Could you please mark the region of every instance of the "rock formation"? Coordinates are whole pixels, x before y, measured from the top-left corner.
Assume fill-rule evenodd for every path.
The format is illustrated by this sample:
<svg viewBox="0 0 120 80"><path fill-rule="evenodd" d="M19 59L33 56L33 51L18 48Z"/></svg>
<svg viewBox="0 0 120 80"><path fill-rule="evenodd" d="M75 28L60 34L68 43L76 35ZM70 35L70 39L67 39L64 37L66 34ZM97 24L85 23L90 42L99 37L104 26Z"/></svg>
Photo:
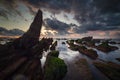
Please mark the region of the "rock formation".
<svg viewBox="0 0 120 80"><path fill-rule="evenodd" d="M118 47L109 45L108 42L102 42L100 45L96 46L97 49L102 51L106 53L113 51L118 49Z"/></svg>
<svg viewBox="0 0 120 80"><path fill-rule="evenodd" d="M43 57L42 56L43 51L47 51L52 44L53 40L52 38L44 38L39 41L40 34L42 25L42 12L39 10L34 19L34 20L31 25L30 28L24 35L17 39L12 42L7 43L4 45L0 45L0 80L19 80L17 79L22 80L43 80L44 76L41 65L41 61L39 60ZM54 56L58 56L58 52L54 52L52 55ZM57 69L62 71L60 67L58 65ZM63 60L59 60L59 62L61 61ZM54 66L55 65L51 66L54 67ZM54 80L56 79L51 79ZM53 58L52 60L54 60ZM56 61L56 58L55 59ZM63 67L64 69L64 66ZM61 78L61 75L60 76Z"/></svg>
<svg viewBox="0 0 120 80"><path fill-rule="evenodd" d="M22 49L20 48L25 49L30 49L31 48L38 43L40 35L42 24L42 11L40 10L38 10L38 12L35 17L31 25L30 26L29 30L24 34L23 35L23 36L14 41L14 44L16 48L18 48Z"/></svg>

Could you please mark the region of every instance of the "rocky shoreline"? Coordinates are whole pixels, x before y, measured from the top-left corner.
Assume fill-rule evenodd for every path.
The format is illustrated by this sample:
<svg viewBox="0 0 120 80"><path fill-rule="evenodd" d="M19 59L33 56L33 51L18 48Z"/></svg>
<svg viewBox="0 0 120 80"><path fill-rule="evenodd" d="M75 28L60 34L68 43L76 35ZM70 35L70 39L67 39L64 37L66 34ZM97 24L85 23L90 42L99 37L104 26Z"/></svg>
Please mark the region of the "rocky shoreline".
<svg viewBox="0 0 120 80"><path fill-rule="evenodd" d="M51 38L42 38L39 42L40 32L41 34L42 21L43 17L42 15L42 11L40 10L39 9L30 27L27 32L22 35L24 36L20 36L22 37L16 39L11 42L7 43L4 45L0 45L0 80L19 80L17 79L26 80L61 80L65 75L67 71L67 69L66 65L63 60L62 60L57 57L55 57L56 53L57 52L52 52L53 55L48 55L45 66L44 71L42 70L41 63L40 59L42 58L43 51L46 51L50 49L53 50L55 50L55 45L56 47L57 43L56 41L53 45L53 39ZM50 73L49 73L53 78L51 79L47 76L48 68L50 71ZM55 68L55 70L48 67L51 66L53 68ZM56 71L61 71L61 73L60 73ZM53 75L56 74L56 76ZM50 47L51 45L51 49ZM57 53L59 53L58 51ZM63 70L62 68L63 66ZM57 55L58 57L58 54ZM53 73L55 74L52 74Z"/></svg>

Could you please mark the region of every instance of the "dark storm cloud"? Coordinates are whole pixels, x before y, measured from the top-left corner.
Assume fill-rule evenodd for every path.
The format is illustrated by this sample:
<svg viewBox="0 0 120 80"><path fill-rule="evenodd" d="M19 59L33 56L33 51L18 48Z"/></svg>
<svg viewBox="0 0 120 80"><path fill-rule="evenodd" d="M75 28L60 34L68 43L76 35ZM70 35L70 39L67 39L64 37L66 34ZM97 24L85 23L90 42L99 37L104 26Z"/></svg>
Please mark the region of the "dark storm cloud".
<svg viewBox="0 0 120 80"><path fill-rule="evenodd" d="M71 12L75 15L74 18L80 25L81 26L74 25L73 32L78 33L87 33L89 31L98 31L96 30L101 31L120 30L120 0L33 0L35 1L31 0L27 0L28 3L33 6L37 8L43 8L53 13L57 13L56 14L60 12L61 11L67 12ZM65 33L67 32L66 27L61 27L62 23L62 22L56 24L55 21L56 23L56 21L48 19L47 21L49 26L50 27L55 30L59 31L60 33L64 31ZM71 26L69 26L71 25L67 26L67 30L69 28L70 30ZM65 15L64 17L66 17ZM58 24L60 25L57 25Z"/></svg>
<svg viewBox="0 0 120 80"><path fill-rule="evenodd" d="M0 0L0 6L1 6L5 8L0 8L0 16L4 17L4 18L8 19L9 16L14 16L14 17L18 15L24 19L25 21L25 19L21 13L18 9L19 0Z"/></svg>
<svg viewBox="0 0 120 80"><path fill-rule="evenodd" d="M73 9L77 11L75 11L75 15L74 19L75 19L82 25L77 27L76 26L75 31L78 33L85 33L89 31L94 31L99 30L103 31L116 30L120 30L120 0L95 0L91 1L93 0L84 0L87 2L80 3L79 1L81 0L78 0L78 1L79 3L75 5L77 6ZM79 8L80 6L80 10Z"/></svg>
<svg viewBox="0 0 120 80"><path fill-rule="evenodd" d="M107 31L114 30L112 31L120 30L120 26L106 26L108 25L104 26L106 25L97 24L93 24L89 23L90 24L83 24L80 26L76 26L76 29L75 27L73 31L76 33L87 33L89 31Z"/></svg>
<svg viewBox="0 0 120 80"><path fill-rule="evenodd" d="M49 29L50 29L54 30L63 35L64 34L68 34L68 30L70 29L70 25L60 21L55 18L52 19L48 18L44 20L44 25Z"/></svg>
<svg viewBox="0 0 120 80"><path fill-rule="evenodd" d="M36 13L36 12L33 11L32 7L31 7L27 5L28 8L30 13L33 15L37 14Z"/></svg>
<svg viewBox="0 0 120 80"><path fill-rule="evenodd" d="M120 0L94 0L94 3L97 8L98 9L99 9L101 13L115 13L120 12Z"/></svg>
<svg viewBox="0 0 120 80"><path fill-rule="evenodd" d="M5 3L7 8L12 8L14 9L16 13L20 15L20 14L17 10L16 12L17 3L20 1L25 4L28 8L31 14L33 15L37 12L36 11L35 9L39 9L46 10L54 14L57 14L63 11L66 13L72 12L72 13L74 16L74 20L75 20L81 25L79 26L75 25L73 30L77 33L85 33L89 31L98 31L96 30L103 31L116 30L120 30L120 0L0 0ZM57 31L67 33L69 33L66 31L72 27L69 24L65 25L66 23L59 21L56 19L52 20L50 19L46 19L46 21L49 26L49 28L51 28ZM3 12L1 15L2 15L6 16ZM65 15L64 17L70 17ZM62 27L59 26L64 26L64 28ZM9 5L8 2L9 2L10 2ZM8 5L7 7L7 3ZM57 25L58 24L60 25Z"/></svg>
<svg viewBox="0 0 120 80"><path fill-rule="evenodd" d="M5 18L8 19L8 17L6 13L8 13L6 10L0 9L0 16Z"/></svg>
<svg viewBox="0 0 120 80"><path fill-rule="evenodd" d="M43 8L49 10L50 12L57 13L61 11L62 10L67 11L65 12L69 12L72 5L72 2L74 1L70 0L23 0L23 1L28 3L32 5L37 8Z"/></svg>

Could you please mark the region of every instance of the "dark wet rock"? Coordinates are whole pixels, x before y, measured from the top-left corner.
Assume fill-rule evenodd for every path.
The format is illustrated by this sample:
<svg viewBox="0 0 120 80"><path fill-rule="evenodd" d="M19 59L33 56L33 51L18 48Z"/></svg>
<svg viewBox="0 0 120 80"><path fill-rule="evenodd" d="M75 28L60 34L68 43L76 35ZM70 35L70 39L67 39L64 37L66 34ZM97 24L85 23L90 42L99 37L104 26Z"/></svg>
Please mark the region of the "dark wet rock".
<svg viewBox="0 0 120 80"><path fill-rule="evenodd" d="M66 42L62 42L63 46L65 43Z"/></svg>
<svg viewBox="0 0 120 80"><path fill-rule="evenodd" d="M92 41L95 43L100 43L101 40L99 39L93 39Z"/></svg>
<svg viewBox="0 0 120 80"><path fill-rule="evenodd" d="M94 80L94 79L91 72L88 64L86 59L82 58L80 59L79 60L75 62L76 69L78 70L80 78L82 78L79 80ZM86 78L86 76L87 76L87 77Z"/></svg>
<svg viewBox="0 0 120 80"><path fill-rule="evenodd" d="M95 42L91 41L87 41L89 42L85 42L85 45L89 47L95 47Z"/></svg>
<svg viewBox="0 0 120 80"><path fill-rule="evenodd" d="M119 80L120 78L120 65L110 62L105 63L101 62L94 62L94 65L104 74L109 78L111 79L109 80Z"/></svg>
<svg viewBox="0 0 120 80"><path fill-rule="evenodd" d="M74 40L70 40L66 42L68 43L66 44L68 44L70 49L76 51L79 49L79 45L75 45L74 42Z"/></svg>
<svg viewBox="0 0 120 80"><path fill-rule="evenodd" d="M116 61L117 59L120 63L120 58L116 58Z"/></svg>
<svg viewBox="0 0 120 80"><path fill-rule="evenodd" d="M51 44L52 46L53 39L51 38L42 38L37 45L34 46L31 50L31 54L35 56L36 57L37 57L41 58L42 56L43 51L47 51L49 48Z"/></svg>
<svg viewBox="0 0 120 80"><path fill-rule="evenodd" d="M64 61L64 60L61 59L56 57L50 56L48 56L46 62L45 61L44 74L44 80L62 80L66 74L67 72L67 67Z"/></svg>
<svg viewBox="0 0 120 80"><path fill-rule="evenodd" d="M74 41L77 42L75 43L82 44L83 40L82 39L78 39Z"/></svg>
<svg viewBox="0 0 120 80"><path fill-rule="evenodd" d="M76 44L70 44L69 42L67 43L71 46L69 47L71 50L78 51L83 54L93 59L95 59L99 56L98 55L96 51L92 49L88 49L84 46L74 45Z"/></svg>
<svg viewBox="0 0 120 80"><path fill-rule="evenodd" d="M24 63L25 63L26 60L27 62L27 58L25 57L23 57L17 60L13 63L9 65L0 72L0 79L3 80L7 78L7 77L13 73Z"/></svg>
<svg viewBox="0 0 120 80"><path fill-rule="evenodd" d="M43 76L42 72L41 65L39 58L37 58L35 59L29 60L23 64L20 68L15 71L12 76L7 78L8 80L12 80L12 79L16 80L21 78L21 77L26 79L24 80L42 80Z"/></svg>
<svg viewBox="0 0 120 80"><path fill-rule="evenodd" d="M20 68L15 71L17 72L14 72L12 76L8 77L8 80L11 79L11 80L14 79L16 80L17 78L22 76L23 78L24 76L25 80L42 80L43 79L43 75L41 66L41 62L40 62L39 58L36 58L29 60L23 64Z"/></svg>
<svg viewBox="0 0 120 80"><path fill-rule="evenodd" d="M75 51L79 50L79 46L77 45L70 45L69 49L70 47L70 49Z"/></svg>
<svg viewBox="0 0 120 80"><path fill-rule="evenodd" d="M69 45L74 44L74 40L68 40L67 42Z"/></svg>
<svg viewBox="0 0 120 80"><path fill-rule="evenodd" d="M117 42L111 41L108 43L113 44L117 44Z"/></svg>
<svg viewBox="0 0 120 80"><path fill-rule="evenodd" d="M103 43L97 46L96 48L99 50L103 51L104 52L108 52L113 51L118 49L119 48L115 46L111 46L107 43L109 42L103 42Z"/></svg>
<svg viewBox="0 0 120 80"><path fill-rule="evenodd" d="M42 12L43 11L39 10L34 19L31 25L30 26L29 30L21 37L17 39L14 41L14 45L16 48L29 49L31 48L37 44L39 40L41 28L42 26L42 21L43 15L42 17Z"/></svg>
<svg viewBox="0 0 120 80"><path fill-rule="evenodd" d="M79 48L78 52L79 50L79 52L84 54L89 57L93 59L96 59L98 56L97 52L92 49L85 49Z"/></svg>

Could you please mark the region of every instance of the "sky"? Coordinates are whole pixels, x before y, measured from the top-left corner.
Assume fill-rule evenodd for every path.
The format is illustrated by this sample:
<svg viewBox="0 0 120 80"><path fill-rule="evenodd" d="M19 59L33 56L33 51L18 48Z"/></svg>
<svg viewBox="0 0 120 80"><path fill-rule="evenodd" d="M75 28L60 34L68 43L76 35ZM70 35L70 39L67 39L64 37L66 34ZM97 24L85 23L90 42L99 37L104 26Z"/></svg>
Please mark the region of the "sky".
<svg viewBox="0 0 120 80"><path fill-rule="evenodd" d="M88 36L92 36L95 38L120 38L120 0L0 0L0 27L6 28L9 29L13 29L15 28L20 29L24 31L27 31L34 18L35 14L37 13L38 9L41 9L43 13L43 23L41 36L46 37L60 37L75 38L79 38Z"/></svg>

